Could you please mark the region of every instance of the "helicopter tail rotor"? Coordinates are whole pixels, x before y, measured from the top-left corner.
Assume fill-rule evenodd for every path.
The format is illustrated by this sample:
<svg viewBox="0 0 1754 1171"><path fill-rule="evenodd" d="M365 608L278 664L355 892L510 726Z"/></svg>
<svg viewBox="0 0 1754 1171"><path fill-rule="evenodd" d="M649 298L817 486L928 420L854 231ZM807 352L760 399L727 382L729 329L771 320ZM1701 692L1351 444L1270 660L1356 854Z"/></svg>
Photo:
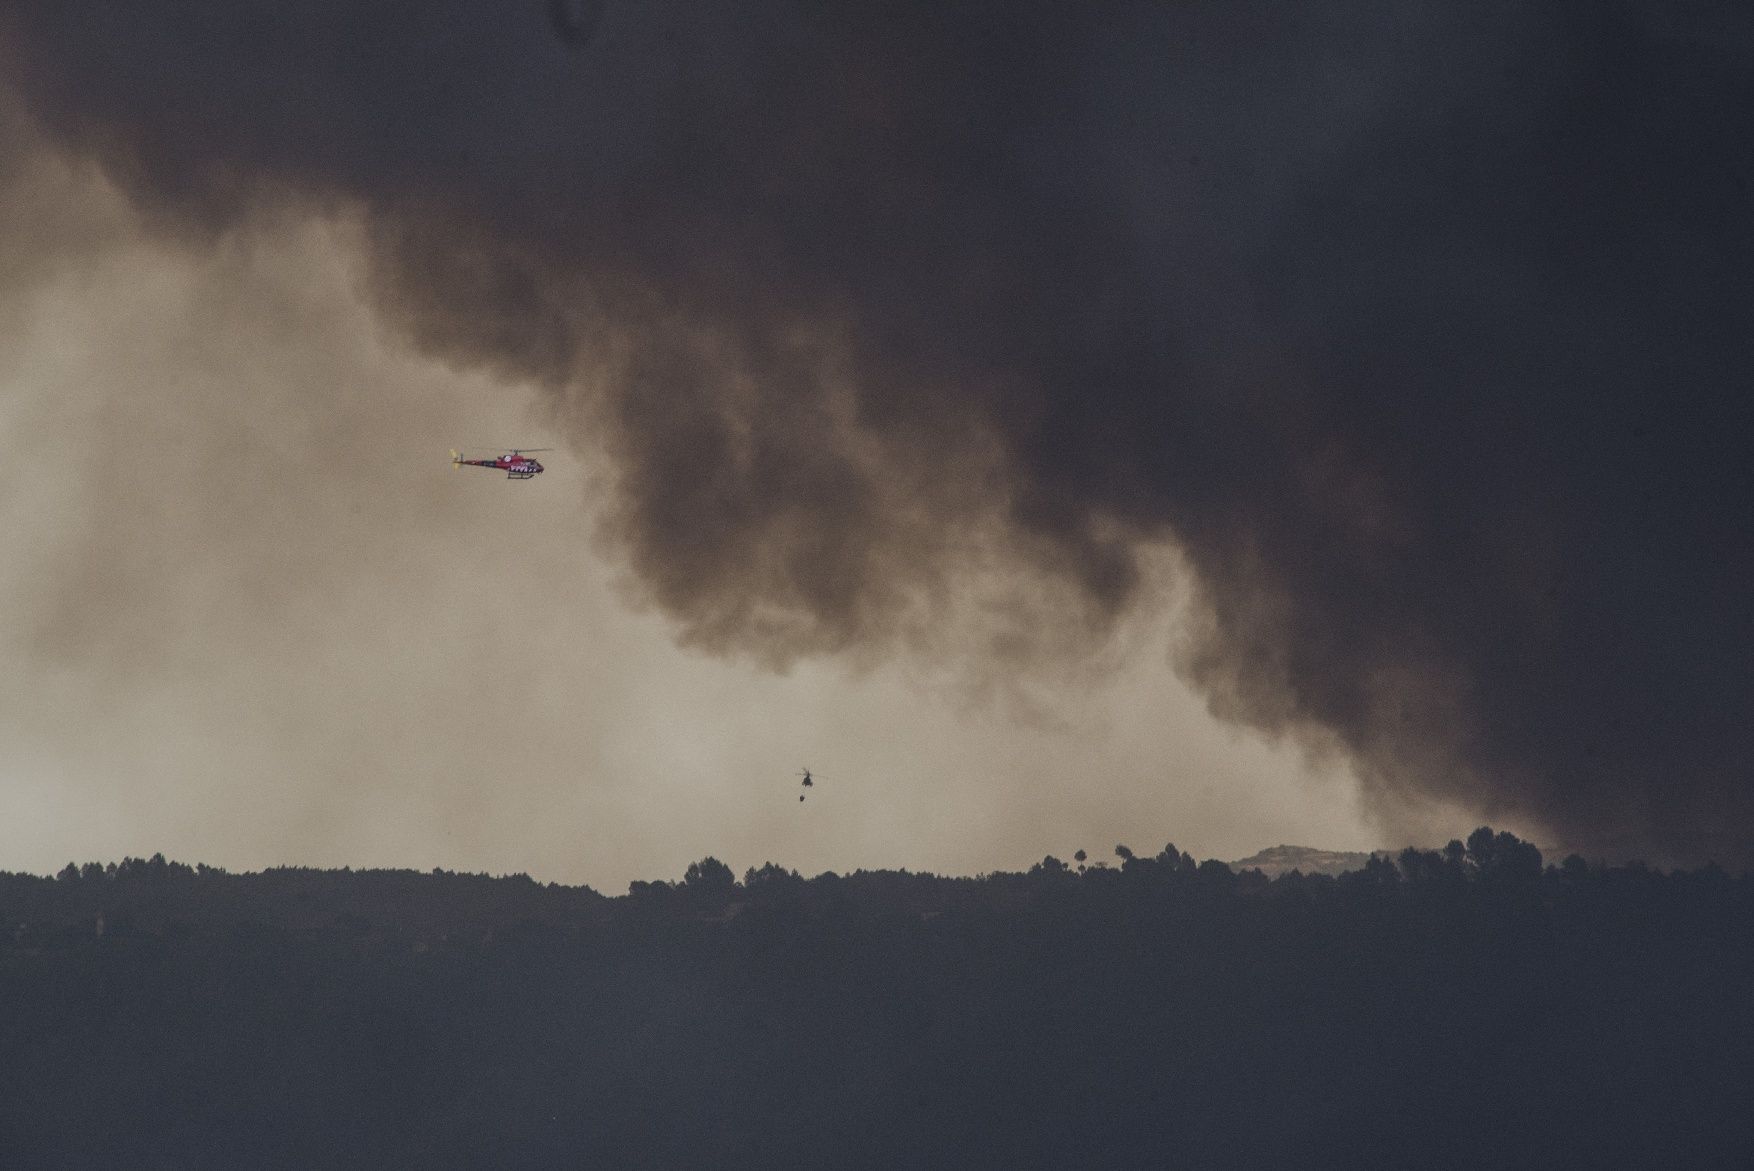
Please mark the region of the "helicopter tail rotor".
<svg viewBox="0 0 1754 1171"><path fill-rule="evenodd" d="M450 453L453 467L454 470L460 470L462 458L461 452L453 448Z"/></svg>

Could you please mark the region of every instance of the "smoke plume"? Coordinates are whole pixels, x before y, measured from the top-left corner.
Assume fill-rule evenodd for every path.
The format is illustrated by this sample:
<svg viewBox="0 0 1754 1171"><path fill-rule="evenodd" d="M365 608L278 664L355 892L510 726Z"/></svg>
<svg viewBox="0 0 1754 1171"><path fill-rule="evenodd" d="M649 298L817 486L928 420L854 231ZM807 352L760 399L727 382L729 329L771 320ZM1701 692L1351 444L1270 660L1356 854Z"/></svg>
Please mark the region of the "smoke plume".
<svg viewBox="0 0 1754 1171"><path fill-rule="evenodd" d="M1754 20L1729 2L1231 4L742 0L546 3L11 0L0 5L0 53L16 96L59 149L97 159L163 232L201 240L269 211L359 216L379 311L431 355L549 387L560 415L616 468L613 536L652 599L700 646L770 660L928 644L979 580L985 651L1026 656L1041 639L1099 638L1136 597L1141 547L1173 541L1196 573L1201 615L1177 659L1225 717L1342 746L1385 811L1439 800L1528 824L1569 845L1670 859L1750 856L1754 548L1750 308Z"/></svg>

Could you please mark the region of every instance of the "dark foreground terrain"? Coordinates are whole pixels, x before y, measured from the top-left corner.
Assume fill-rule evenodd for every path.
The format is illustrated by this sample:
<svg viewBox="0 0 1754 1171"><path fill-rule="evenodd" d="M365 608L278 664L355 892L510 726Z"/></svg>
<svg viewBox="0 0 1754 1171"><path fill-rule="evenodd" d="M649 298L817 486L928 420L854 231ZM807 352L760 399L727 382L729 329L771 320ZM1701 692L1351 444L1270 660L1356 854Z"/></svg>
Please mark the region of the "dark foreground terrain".
<svg viewBox="0 0 1754 1171"><path fill-rule="evenodd" d="M1484 830L1440 853L1411 853L1338 878L1240 873L1174 851L1080 871L1048 859L1028 873L957 879L888 872L803 878L771 866L736 879L708 858L678 883L636 884L627 896L451 873L277 871L240 875L152 860L0 879L0 1167L387 1167L1748 1167L1754 1159L1754 877L1543 863L1529 845Z"/></svg>

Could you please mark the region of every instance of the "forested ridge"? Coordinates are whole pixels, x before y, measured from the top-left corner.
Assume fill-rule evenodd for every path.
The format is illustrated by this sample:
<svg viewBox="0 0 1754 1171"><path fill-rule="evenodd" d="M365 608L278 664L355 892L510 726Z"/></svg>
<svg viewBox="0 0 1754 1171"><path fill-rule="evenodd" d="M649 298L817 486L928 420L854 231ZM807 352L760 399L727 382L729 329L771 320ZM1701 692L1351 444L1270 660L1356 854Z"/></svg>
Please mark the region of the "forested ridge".
<svg viewBox="0 0 1754 1171"><path fill-rule="evenodd" d="M1168 848L1150 857L1117 846L1113 863L1043 861L1026 872L954 878L890 871L804 877L770 864L742 876L709 857L673 882L636 882L622 898L510 876L290 869L241 874L154 859L69 867L55 878L0 873L0 1167L1035 1167L1123 1160L1148 1167L1750 1166L1754 1147L1754 875L1594 865L1574 856L1555 866L1513 836L1484 829L1440 851L1411 850L1338 877L1241 871Z"/></svg>

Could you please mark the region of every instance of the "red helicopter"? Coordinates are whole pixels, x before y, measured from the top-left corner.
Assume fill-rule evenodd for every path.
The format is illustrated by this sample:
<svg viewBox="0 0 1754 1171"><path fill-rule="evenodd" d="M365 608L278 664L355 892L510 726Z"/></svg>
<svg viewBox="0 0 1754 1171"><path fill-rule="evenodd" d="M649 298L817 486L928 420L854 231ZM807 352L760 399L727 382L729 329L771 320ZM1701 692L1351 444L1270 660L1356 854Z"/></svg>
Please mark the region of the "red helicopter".
<svg viewBox="0 0 1754 1171"><path fill-rule="evenodd" d="M466 459L459 451L452 449L451 454L453 466L457 468L467 465L506 471L508 479L527 480L543 472L543 466L537 459L527 458L530 452L545 452L553 449L514 449L493 459Z"/></svg>

